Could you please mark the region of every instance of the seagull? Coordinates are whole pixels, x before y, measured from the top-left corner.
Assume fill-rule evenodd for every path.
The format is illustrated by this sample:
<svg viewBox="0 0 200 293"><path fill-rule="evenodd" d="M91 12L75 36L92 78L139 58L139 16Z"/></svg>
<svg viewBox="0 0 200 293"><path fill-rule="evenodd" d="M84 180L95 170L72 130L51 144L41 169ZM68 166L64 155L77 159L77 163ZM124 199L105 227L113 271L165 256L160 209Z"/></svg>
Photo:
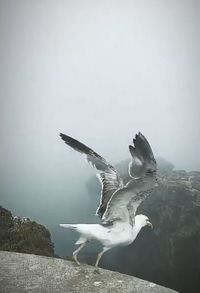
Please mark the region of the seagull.
<svg viewBox="0 0 200 293"><path fill-rule="evenodd" d="M89 163L100 172L97 176L101 183L101 190L100 203L96 213L101 219L101 224L60 224L61 227L68 228L76 231L81 235L74 245L80 245L73 253L73 258L78 265L81 265L77 257L79 253L88 242L96 241L102 244L103 249L97 256L95 267L97 267L102 256L106 251L118 246L126 246L131 244L136 238L141 229L145 226L153 227L148 217L142 214L136 215L137 208L141 203L153 190L157 184L157 180L156 176L157 166L151 147L144 135L140 132L135 135L133 141L133 145L129 145L129 149L131 156L131 161L128 166L130 180L125 184L114 166L109 163L101 156L89 147L77 140L60 132L60 136L65 143L76 151L85 155Z"/></svg>

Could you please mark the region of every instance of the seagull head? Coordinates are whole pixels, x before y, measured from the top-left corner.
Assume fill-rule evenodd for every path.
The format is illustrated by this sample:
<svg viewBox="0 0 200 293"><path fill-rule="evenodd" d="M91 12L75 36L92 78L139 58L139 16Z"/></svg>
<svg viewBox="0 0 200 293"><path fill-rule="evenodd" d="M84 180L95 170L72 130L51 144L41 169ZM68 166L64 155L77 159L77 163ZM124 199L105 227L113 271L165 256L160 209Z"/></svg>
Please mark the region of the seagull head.
<svg viewBox="0 0 200 293"><path fill-rule="evenodd" d="M139 214L141 215L137 215L135 218L135 223L139 224L141 227L141 228L145 226L150 226L153 230L153 226L148 217L145 215Z"/></svg>

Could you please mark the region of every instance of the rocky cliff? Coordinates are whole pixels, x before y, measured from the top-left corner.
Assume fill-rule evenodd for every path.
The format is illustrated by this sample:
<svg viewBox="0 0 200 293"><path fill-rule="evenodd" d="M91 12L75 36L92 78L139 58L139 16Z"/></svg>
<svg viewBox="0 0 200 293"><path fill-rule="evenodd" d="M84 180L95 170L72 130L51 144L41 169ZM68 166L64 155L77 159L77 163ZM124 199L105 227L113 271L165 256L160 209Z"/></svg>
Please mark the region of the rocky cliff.
<svg viewBox="0 0 200 293"><path fill-rule="evenodd" d="M153 283L129 276L101 269L96 274L93 267L82 264L80 267L69 261L47 257L26 254L6 252L0 252L0 258L1 262L0 271L0 292L3 293L60 293L109 293L113 292L118 293L122 292L127 293L175 293L175 291L160 286Z"/></svg>
<svg viewBox="0 0 200 293"><path fill-rule="evenodd" d="M15 216L13 216L11 212L4 208L0 206L0 250L12 251L30 253L38 254L39 255L54 256L54 246L51 240L51 236L49 231L42 225L38 224L38 223L27 218L22 218Z"/></svg>

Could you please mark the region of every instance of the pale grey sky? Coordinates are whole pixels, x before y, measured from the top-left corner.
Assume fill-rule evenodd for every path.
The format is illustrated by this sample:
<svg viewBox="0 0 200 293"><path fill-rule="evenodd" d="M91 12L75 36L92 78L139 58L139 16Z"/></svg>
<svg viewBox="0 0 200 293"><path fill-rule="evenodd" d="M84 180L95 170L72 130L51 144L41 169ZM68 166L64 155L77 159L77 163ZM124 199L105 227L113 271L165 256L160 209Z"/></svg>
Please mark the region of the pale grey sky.
<svg viewBox="0 0 200 293"><path fill-rule="evenodd" d="M119 1L49 0L0 0L0 76L1 122L0 126L1 148L0 156L1 170L1 196L9 208L13 198L19 202L23 199L29 207L37 200L47 202L52 211L59 200L59 193L70 195L75 188L70 182L79 178L80 174L84 175L80 184L84 185L86 176L90 171L83 159L65 146L58 136L59 132L69 134L86 143L113 163L128 157L128 146L134 134L140 130L149 139L156 156L162 156L174 163L179 168L196 169L200 170L200 123L199 112L200 106L199 83L200 70L199 15L199 0L124 0Z"/></svg>

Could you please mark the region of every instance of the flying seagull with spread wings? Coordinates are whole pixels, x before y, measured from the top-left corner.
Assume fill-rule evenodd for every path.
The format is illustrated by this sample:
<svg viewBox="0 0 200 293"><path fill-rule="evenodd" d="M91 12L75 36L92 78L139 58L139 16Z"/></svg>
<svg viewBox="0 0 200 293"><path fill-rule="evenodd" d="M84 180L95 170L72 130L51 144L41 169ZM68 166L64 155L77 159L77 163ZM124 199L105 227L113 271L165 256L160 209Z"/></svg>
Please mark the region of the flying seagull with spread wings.
<svg viewBox="0 0 200 293"><path fill-rule="evenodd" d="M81 249L90 241L96 241L101 243L104 249L98 254L95 266L98 267L99 261L103 253L116 246L127 246L133 242L142 228L147 225L153 227L146 215L136 215L137 208L140 204L152 191L156 184L156 162L150 145L144 135L139 132L133 140L133 145L129 145L129 149L132 157L131 163L129 165L129 173L130 179L127 184L124 185L122 180L115 167L108 163L104 158L87 146L71 137L61 133L60 136L67 145L86 156L88 162L101 173L97 174L102 186L99 206L96 212L102 219L102 224L60 224L61 227L68 228L77 231L80 235L80 237L75 244L80 246L73 253L73 257L76 263L80 265L77 256Z"/></svg>

